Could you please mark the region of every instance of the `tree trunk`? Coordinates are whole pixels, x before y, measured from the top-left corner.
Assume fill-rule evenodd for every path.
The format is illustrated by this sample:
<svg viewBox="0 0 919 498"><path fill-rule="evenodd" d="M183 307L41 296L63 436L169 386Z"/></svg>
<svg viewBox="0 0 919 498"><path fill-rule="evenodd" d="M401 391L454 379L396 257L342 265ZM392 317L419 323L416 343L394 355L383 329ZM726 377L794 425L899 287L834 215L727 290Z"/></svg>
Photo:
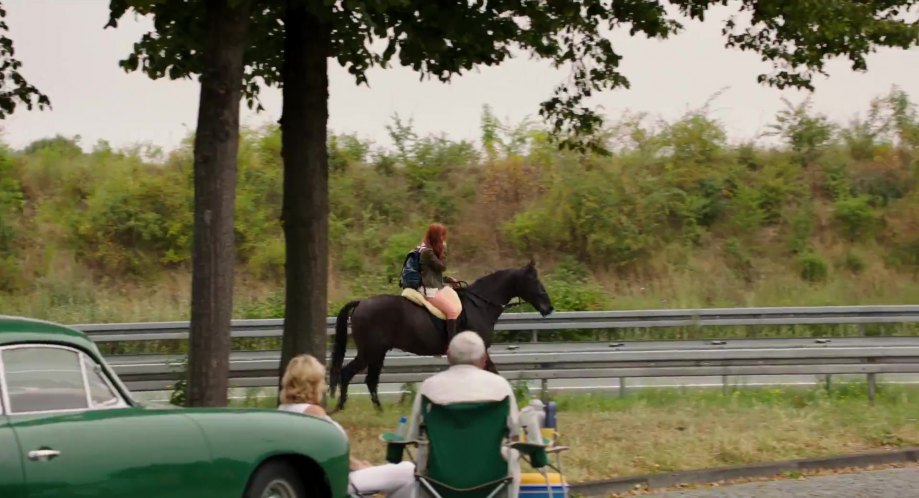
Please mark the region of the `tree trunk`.
<svg viewBox="0 0 919 498"><path fill-rule="evenodd" d="M249 17L249 1L235 2L235 7L230 7L227 0L207 0L207 38L202 59L205 65L202 70L197 129L194 146L194 225L191 323L189 353L189 380L187 398L187 406L223 406L227 405L234 262L234 215L239 129L239 107L242 89L243 61Z"/></svg>
<svg viewBox="0 0 919 498"><path fill-rule="evenodd" d="M282 72L283 100L281 123L284 173L282 222L285 236L286 260L286 286L285 317L280 370L282 374L290 359L299 354L309 353L325 364L326 356L327 281L328 275L328 163L327 152L328 86L327 63L329 51L329 27L314 12L308 11L303 2L288 0L284 16L285 36Z"/></svg>

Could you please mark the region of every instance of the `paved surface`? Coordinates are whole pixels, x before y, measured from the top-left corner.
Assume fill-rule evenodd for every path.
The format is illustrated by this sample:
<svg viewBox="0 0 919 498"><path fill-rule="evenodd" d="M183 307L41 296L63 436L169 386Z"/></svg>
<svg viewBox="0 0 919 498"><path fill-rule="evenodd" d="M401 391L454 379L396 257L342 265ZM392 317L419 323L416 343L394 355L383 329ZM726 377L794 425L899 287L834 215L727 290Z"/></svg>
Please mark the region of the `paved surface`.
<svg viewBox="0 0 919 498"><path fill-rule="evenodd" d="M802 479L755 482L720 487L658 493L648 495L660 498L720 498L805 497L864 498L902 498L919 497L919 467L904 468L810 477Z"/></svg>

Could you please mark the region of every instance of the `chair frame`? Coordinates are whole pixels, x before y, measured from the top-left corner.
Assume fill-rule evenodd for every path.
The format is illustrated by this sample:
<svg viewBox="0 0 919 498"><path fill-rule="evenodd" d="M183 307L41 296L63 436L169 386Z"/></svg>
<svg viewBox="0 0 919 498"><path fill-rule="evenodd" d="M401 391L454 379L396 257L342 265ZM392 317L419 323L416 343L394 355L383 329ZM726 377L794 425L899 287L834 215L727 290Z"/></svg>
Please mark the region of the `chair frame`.
<svg viewBox="0 0 919 498"><path fill-rule="evenodd" d="M514 480L511 470L511 461L508 459L508 473L506 477L498 480L467 488L457 488L431 478L418 468L417 461L410 451L411 446L418 447L431 444L427 437L423 437L419 440L397 440L392 437L396 434L386 433L379 438L389 445L402 446L404 452L408 452L409 459L416 463L415 478L417 485L422 488L434 498L443 498L431 484L433 483L453 491L462 492L476 491L497 484L496 488L485 498L495 498L499 493L508 491ZM549 497L554 498L548 472L545 467L554 470L563 476L560 453L569 449L567 446L558 446L554 444L557 437L557 432L553 430L553 438L549 440L549 444L541 444L512 441L501 445L505 448L518 451L519 457L528 463L537 472L545 477ZM555 453L556 461L555 465L547 458L546 466L541 468L533 467L532 455L539 450L545 451L548 456ZM375 492L358 492L356 496L363 497L375 494ZM427 436L422 417L420 429L423 435ZM510 440L511 434L505 433L505 439ZM563 498L567 498L566 490Z"/></svg>

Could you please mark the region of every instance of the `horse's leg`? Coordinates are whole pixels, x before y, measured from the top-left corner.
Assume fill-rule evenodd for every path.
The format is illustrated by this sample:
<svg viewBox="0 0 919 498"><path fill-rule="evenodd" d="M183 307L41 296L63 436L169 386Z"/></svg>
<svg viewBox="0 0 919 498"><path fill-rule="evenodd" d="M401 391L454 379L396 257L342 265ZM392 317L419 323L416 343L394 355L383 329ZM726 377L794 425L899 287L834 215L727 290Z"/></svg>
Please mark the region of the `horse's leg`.
<svg viewBox="0 0 919 498"><path fill-rule="evenodd" d="M368 361L368 372L365 381L370 393L372 402L379 413L383 411L378 395L378 391L379 379L385 358L385 351L384 353L373 357Z"/></svg>
<svg viewBox="0 0 919 498"><path fill-rule="evenodd" d="M340 375L340 395L335 412L343 409L347 398L348 385L354 376L366 367L366 362L363 356L359 352L356 357L342 368Z"/></svg>

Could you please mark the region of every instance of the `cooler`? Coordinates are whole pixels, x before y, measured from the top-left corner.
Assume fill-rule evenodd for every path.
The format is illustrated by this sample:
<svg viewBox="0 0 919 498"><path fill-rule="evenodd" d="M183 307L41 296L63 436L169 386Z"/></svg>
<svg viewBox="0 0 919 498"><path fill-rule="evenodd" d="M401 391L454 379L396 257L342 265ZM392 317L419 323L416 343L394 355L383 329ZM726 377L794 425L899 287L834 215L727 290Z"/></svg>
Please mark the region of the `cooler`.
<svg viewBox="0 0 919 498"><path fill-rule="evenodd" d="M519 493L519 498L567 498L569 485L564 481L558 473L548 473L549 487L547 489L546 479L542 474L536 473L521 473L521 477ZM548 489L551 488L551 497Z"/></svg>

